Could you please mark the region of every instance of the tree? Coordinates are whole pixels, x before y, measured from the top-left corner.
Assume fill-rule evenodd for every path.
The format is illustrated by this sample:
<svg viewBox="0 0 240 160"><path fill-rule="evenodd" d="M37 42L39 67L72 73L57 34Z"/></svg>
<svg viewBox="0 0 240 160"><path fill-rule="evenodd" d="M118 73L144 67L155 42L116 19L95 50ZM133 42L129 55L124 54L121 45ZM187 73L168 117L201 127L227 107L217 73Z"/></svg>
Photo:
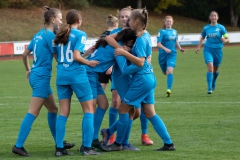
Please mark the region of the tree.
<svg viewBox="0 0 240 160"><path fill-rule="evenodd" d="M137 8L142 8L142 0L137 0Z"/></svg>
<svg viewBox="0 0 240 160"><path fill-rule="evenodd" d="M166 10L169 6L181 6L182 4L177 0L160 0L160 1L157 6L154 10L155 11L159 13L162 13L162 10Z"/></svg>
<svg viewBox="0 0 240 160"><path fill-rule="evenodd" d="M239 17L240 13L240 0L230 0L230 14L231 22L230 22L233 27L237 27Z"/></svg>

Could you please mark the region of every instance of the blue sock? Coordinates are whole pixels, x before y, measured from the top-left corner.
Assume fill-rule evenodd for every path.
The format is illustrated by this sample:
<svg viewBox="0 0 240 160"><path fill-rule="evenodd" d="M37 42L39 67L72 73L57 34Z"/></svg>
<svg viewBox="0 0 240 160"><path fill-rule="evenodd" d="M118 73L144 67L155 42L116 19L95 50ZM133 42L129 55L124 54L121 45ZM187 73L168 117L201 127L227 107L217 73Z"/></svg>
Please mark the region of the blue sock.
<svg viewBox="0 0 240 160"><path fill-rule="evenodd" d="M47 115L48 123L50 130L56 144L56 125L57 117L57 113L51 113L49 111Z"/></svg>
<svg viewBox="0 0 240 160"><path fill-rule="evenodd" d="M208 87L208 91L211 91L212 90L213 76L213 72L207 72L206 76L207 80Z"/></svg>
<svg viewBox="0 0 240 160"><path fill-rule="evenodd" d="M115 142L120 143L118 144L122 144L123 139L125 135L126 131L128 127L129 119L129 115L128 113L126 114L119 114L119 118L117 126L117 137Z"/></svg>
<svg viewBox="0 0 240 160"><path fill-rule="evenodd" d="M56 144L58 148L64 148L63 142L64 140L66 129L66 123L68 118L62 115L59 115L57 119L56 126Z"/></svg>
<svg viewBox="0 0 240 160"><path fill-rule="evenodd" d="M84 136L82 140L82 145L85 147L89 147L90 149L92 142L92 141L94 130L93 124L94 120L94 114L90 113L84 113L82 128L82 133L83 131Z"/></svg>
<svg viewBox="0 0 240 160"><path fill-rule="evenodd" d="M174 78L173 74L167 74L167 89L171 90L174 79Z"/></svg>
<svg viewBox="0 0 240 160"><path fill-rule="evenodd" d="M155 130L161 138L163 140L164 144L172 144L172 141L169 134L168 133L166 127L164 123L161 119L156 113L154 116L149 119L151 122Z"/></svg>
<svg viewBox="0 0 240 160"><path fill-rule="evenodd" d="M127 129L125 133L125 135L123 139L122 144L129 144L129 139L132 126L133 120L131 119L129 119L129 121Z"/></svg>
<svg viewBox="0 0 240 160"><path fill-rule="evenodd" d="M31 127L33 123L36 118L33 114L29 113L27 113L24 118L20 127L20 128L17 141L15 145L15 146L19 148L23 147L24 143L30 132L31 128Z"/></svg>
<svg viewBox="0 0 240 160"><path fill-rule="evenodd" d="M148 132L148 120L142 108L141 109L141 113L140 118L141 126L142 134L147 134Z"/></svg>
<svg viewBox="0 0 240 160"><path fill-rule="evenodd" d="M212 87L213 91L216 87L216 80L220 72L218 71L215 73L213 73L213 78Z"/></svg>
<svg viewBox="0 0 240 160"><path fill-rule="evenodd" d="M109 127L110 127L116 122L118 115L118 109L111 107L109 109Z"/></svg>
<svg viewBox="0 0 240 160"><path fill-rule="evenodd" d="M117 131L118 121L119 120L115 121L115 123L108 128L108 134L110 135L114 134L115 131Z"/></svg>
<svg viewBox="0 0 240 160"><path fill-rule="evenodd" d="M106 110L103 109L99 107L98 106L94 115L94 131L93 140L99 139L98 138L99 130L103 120Z"/></svg>

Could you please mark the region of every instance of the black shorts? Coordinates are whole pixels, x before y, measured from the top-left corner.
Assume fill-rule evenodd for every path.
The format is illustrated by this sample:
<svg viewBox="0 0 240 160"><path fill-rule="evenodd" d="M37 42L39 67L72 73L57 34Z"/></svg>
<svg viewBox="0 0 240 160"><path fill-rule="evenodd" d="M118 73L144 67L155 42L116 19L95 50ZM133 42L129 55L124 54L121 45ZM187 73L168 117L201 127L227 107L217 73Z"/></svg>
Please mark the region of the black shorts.
<svg viewBox="0 0 240 160"><path fill-rule="evenodd" d="M99 73L98 81L101 83L109 83L109 80L111 80L111 75L112 74L108 75L104 72L105 73Z"/></svg>

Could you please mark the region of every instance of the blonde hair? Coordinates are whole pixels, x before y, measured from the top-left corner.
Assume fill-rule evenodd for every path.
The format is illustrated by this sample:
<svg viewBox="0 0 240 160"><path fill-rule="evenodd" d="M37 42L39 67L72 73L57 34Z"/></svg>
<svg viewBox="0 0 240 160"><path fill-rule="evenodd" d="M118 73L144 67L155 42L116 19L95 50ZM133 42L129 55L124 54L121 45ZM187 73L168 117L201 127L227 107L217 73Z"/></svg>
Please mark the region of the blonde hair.
<svg viewBox="0 0 240 160"><path fill-rule="evenodd" d="M123 8L119 11L118 9L117 12L117 16L119 17L122 11L127 11L132 12L133 8L130 6L126 6L128 7Z"/></svg>
<svg viewBox="0 0 240 160"><path fill-rule="evenodd" d="M133 10L131 14L131 18L136 19L138 18L140 21L140 22L143 26L143 30L145 30L147 28L148 18L148 13L146 8L142 9L137 9Z"/></svg>
<svg viewBox="0 0 240 160"><path fill-rule="evenodd" d="M107 18L107 23L108 27L114 27L114 24L118 23L118 18L114 16L113 17L110 13Z"/></svg>
<svg viewBox="0 0 240 160"><path fill-rule="evenodd" d="M174 21L172 16L168 15L167 17L166 15L162 23L162 27L165 28L166 28L165 23L166 19L168 19L168 18L173 20L171 21Z"/></svg>

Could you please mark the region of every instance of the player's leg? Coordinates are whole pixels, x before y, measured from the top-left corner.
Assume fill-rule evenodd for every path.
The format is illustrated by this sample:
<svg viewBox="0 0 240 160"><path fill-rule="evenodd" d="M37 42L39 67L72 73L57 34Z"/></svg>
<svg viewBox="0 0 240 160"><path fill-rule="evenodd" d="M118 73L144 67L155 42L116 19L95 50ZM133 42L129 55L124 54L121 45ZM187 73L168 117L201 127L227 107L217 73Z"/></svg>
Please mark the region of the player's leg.
<svg viewBox="0 0 240 160"><path fill-rule="evenodd" d="M115 88L114 81L112 77L111 89L112 95L111 107L110 105L109 110L109 127L113 125L116 121L118 116L118 109L121 103L120 97L116 89ZM115 134L113 134L110 138L110 143L113 143L114 142L116 138Z"/></svg>
<svg viewBox="0 0 240 160"><path fill-rule="evenodd" d="M28 152L24 149L24 143L26 140L31 130L32 125L39 113L45 100L46 99L36 97L32 97L30 102L30 106L28 112L25 116L21 123L19 132L17 140L13 148L12 147L12 152L19 155L24 156L29 156Z"/></svg>
<svg viewBox="0 0 240 160"><path fill-rule="evenodd" d="M22 156L30 156L24 148L24 143L30 132L32 124L38 115L42 107L45 100L48 96L48 91L50 84L50 78L46 77L40 77L37 75L33 73L31 73L29 79L30 86L32 87L32 97L30 101L30 104L28 112L25 116L21 124L18 136L17 141L15 145L12 149L12 152L16 154L18 154Z"/></svg>
<svg viewBox="0 0 240 160"><path fill-rule="evenodd" d="M43 105L47 108L48 111L47 116L48 124L52 135L54 139L56 145L56 127L57 115L58 109L55 102L51 87L49 85L49 95L45 101Z"/></svg>
<svg viewBox="0 0 240 160"><path fill-rule="evenodd" d="M213 56L214 60L213 65L214 66L213 71L213 79L212 86L212 90L215 90L216 86L216 80L220 72L219 73L219 68L221 64L223 56L222 51L222 49L214 49L215 52Z"/></svg>
<svg viewBox="0 0 240 160"><path fill-rule="evenodd" d="M141 137L141 141L143 145L148 145L146 146L150 145L153 145L153 141L149 138L148 133L148 120L143 110L142 109L141 107L140 119L141 127L142 134Z"/></svg>
<svg viewBox="0 0 240 160"><path fill-rule="evenodd" d="M92 142L94 131L94 114L93 101L88 99L91 98L87 96L85 97L84 97L80 100L84 115L83 117L82 124L82 144L80 148L80 153L83 155L98 155L102 153L97 152L92 149ZM88 101L85 101L86 100Z"/></svg>
<svg viewBox="0 0 240 160"><path fill-rule="evenodd" d="M98 97L98 99L101 101L98 101L98 106L94 114L94 132L92 146L93 147L100 149L101 149L101 147L98 136L100 128L101 125L105 114L108 107L108 101L106 96L103 91L103 93L99 94Z"/></svg>
<svg viewBox="0 0 240 160"><path fill-rule="evenodd" d="M171 151L175 150L175 147L172 141L165 125L161 118L155 113L154 105L152 104L143 104L142 106L146 115L152 124L154 128L157 133L161 138L163 140L164 146L158 149L155 150L159 151L164 151L168 150Z"/></svg>
<svg viewBox="0 0 240 160"><path fill-rule="evenodd" d="M57 119L56 126L56 147L55 156L59 156L70 155L73 153L67 152L67 151L64 146L64 141L66 130L66 125L70 111L71 97L73 93L72 88L68 85L57 85L57 91L60 107L60 111L59 115Z"/></svg>
<svg viewBox="0 0 240 160"><path fill-rule="evenodd" d="M211 48L209 48L205 46L204 49L204 58L205 62L207 65L207 71L206 75L208 90L207 94L208 92L208 94L212 94L212 90L213 76L213 57L211 52Z"/></svg>
<svg viewBox="0 0 240 160"><path fill-rule="evenodd" d="M94 111L92 91L89 83L87 81L84 83L76 84L72 84L71 86L77 97L82 107L83 113L84 113L82 123L82 144L80 148L80 153L83 155L95 155L100 154L100 153L93 150L92 147L92 143L94 131Z"/></svg>
<svg viewBox="0 0 240 160"><path fill-rule="evenodd" d="M172 53L168 55L167 64L167 90L166 94L167 92L167 97L170 97L171 92L173 83L174 81L174 77L173 72L176 64L176 60L177 56L176 56L177 54Z"/></svg>

